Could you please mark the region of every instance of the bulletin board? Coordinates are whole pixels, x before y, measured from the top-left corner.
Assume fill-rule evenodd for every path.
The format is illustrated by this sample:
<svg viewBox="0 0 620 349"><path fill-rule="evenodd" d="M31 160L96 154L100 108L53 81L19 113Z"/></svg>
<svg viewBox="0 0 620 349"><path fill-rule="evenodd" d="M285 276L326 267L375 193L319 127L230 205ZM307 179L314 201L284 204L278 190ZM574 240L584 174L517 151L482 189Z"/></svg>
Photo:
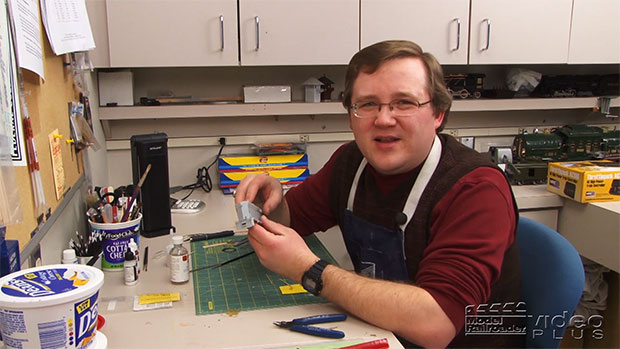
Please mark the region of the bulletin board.
<svg viewBox="0 0 620 349"><path fill-rule="evenodd" d="M65 183L63 193L67 193L72 186L79 180L84 170L81 153L76 154L71 144L67 144L66 140L71 138L68 103L72 101L78 101L79 95L74 86L71 72L64 64L64 56L56 56L53 52L42 31L43 61L45 80L41 79L38 75L22 68L26 102L31 120L35 144L45 196L48 216L62 203L63 196L57 199L54 181L54 174L52 166L52 154L49 142L49 135L57 129L60 137L60 149L64 172ZM27 166L15 167L15 178L18 189L23 219L19 223L8 225L6 239L19 240L20 250L30 241L32 232L36 229L39 224L36 212L30 174Z"/></svg>

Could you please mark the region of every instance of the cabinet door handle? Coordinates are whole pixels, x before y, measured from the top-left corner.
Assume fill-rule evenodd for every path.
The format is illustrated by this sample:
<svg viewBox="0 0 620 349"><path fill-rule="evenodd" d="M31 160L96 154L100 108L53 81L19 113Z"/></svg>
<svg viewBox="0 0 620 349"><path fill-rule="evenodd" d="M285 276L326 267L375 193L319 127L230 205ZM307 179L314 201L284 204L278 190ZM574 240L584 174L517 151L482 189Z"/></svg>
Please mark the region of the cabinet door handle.
<svg viewBox="0 0 620 349"><path fill-rule="evenodd" d="M220 51L224 51L224 47L225 42L224 37L224 17L225 16L221 15L219 17L220 22L221 36L221 47Z"/></svg>
<svg viewBox="0 0 620 349"><path fill-rule="evenodd" d="M454 18L453 21L457 23L457 32L456 43L456 47L452 49L452 51L456 51L459 50L460 46L461 27L461 22L459 18Z"/></svg>
<svg viewBox="0 0 620 349"><path fill-rule="evenodd" d="M491 26L491 20L488 18L486 18L482 21L487 23L487 31L486 46L481 50L483 51L488 50L490 45Z"/></svg>
<svg viewBox="0 0 620 349"><path fill-rule="evenodd" d="M259 17L255 15L256 36L256 46L255 50L258 51L260 47L260 26Z"/></svg>

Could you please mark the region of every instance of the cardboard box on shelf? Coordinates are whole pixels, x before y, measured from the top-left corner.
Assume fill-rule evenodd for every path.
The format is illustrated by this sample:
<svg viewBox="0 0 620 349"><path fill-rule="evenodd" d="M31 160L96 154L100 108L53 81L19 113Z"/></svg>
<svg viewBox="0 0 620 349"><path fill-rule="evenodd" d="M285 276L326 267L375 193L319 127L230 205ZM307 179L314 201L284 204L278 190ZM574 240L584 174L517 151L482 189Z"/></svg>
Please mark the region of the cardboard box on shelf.
<svg viewBox="0 0 620 349"><path fill-rule="evenodd" d="M291 102L291 86L246 86L243 88L244 98L244 103L266 103L287 102Z"/></svg>
<svg viewBox="0 0 620 349"><path fill-rule="evenodd" d="M593 202L620 201L620 163L607 160L593 160L591 161L559 162L549 163L548 171L547 190L549 191L582 203Z"/></svg>
<svg viewBox="0 0 620 349"><path fill-rule="evenodd" d="M122 71L108 72L98 72L99 94L99 106L131 106L134 104L133 95L133 76L131 71L127 70Z"/></svg>

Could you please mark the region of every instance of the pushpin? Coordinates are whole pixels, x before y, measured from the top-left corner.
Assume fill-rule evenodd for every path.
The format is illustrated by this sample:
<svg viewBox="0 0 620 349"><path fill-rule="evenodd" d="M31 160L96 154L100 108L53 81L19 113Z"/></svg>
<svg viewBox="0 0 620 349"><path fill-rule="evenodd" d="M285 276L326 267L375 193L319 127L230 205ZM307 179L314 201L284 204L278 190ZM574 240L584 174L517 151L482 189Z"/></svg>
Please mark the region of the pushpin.
<svg viewBox="0 0 620 349"><path fill-rule="evenodd" d="M54 133L53 136L53 137L57 139L61 139L63 136L59 134Z"/></svg>
<svg viewBox="0 0 620 349"><path fill-rule="evenodd" d="M66 142L66 144L74 144L75 142L75 140L70 138L71 139L67 139Z"/></svg>

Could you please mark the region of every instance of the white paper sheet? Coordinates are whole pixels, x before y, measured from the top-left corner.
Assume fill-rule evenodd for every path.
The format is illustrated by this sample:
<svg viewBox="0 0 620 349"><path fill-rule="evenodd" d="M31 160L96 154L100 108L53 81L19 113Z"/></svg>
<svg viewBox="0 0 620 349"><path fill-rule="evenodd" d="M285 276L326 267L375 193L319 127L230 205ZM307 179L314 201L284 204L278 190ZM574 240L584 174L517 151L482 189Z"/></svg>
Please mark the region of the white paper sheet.
<svg viewBox="0 0 620 349"><path fill-rule="evenodd" d="M24 142L21 118L21 113L19 105L18 88L16 69L16 63L14 59L14 51L11 42L9 24L6 14L7 6L3 1L0 5L0 113L4 121L9 125L11 137L11 159L14 166L26 166L26 151Z"/></svg>
<svg viewBox="0 0 620 349"><path fill-rule="evenodd" d="M95 45L86 9L85 0L41 0L41 8L42 18L51 47L55 54L59 55L71 52L86 51L95 48Z"/></svg>
<svg viewBox="0 0 620 349"><path fill-rule="evenodd" d="M41 31L39 23L39 10L37 0L8 0L10 12L13 19L16 34L17 52L19 67L27 69L37 74L44 79L43 56L42 52Z"/></svg>

